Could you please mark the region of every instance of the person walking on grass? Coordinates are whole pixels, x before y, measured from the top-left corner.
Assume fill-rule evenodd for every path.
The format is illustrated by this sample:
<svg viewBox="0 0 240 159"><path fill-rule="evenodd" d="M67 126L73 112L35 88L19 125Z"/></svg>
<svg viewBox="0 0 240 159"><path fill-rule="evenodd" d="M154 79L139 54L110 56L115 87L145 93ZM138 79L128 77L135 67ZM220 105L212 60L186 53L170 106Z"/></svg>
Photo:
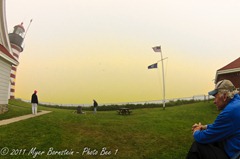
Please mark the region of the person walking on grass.
<svg viewBox="0 0 240 159"><path fill-rule="evenodd" d="M32 95L31 99L32 107L32 114L36 115L37 113L38 97L37 96L37 91L36 89Z"/></svg>
<svg viewBox="0 0 240 159"><path fill-rule="evenodd" d="M214 102L218 110L222 110L220 113L212 124L203 125L201 123L192 125L193 136L195 140L192 145L187 155L186 159L239 159L240 155L240 97L237 91L231 81L227 80L222 80L217 83L214 90L207 93L215 97Z"/></svg>
<svg viewBox="0 0 240 159"><path fill-rule="evenodd" d="M94 113L94 115L97 111L98 103L97 104L96 100L93 100Z"/></svg>

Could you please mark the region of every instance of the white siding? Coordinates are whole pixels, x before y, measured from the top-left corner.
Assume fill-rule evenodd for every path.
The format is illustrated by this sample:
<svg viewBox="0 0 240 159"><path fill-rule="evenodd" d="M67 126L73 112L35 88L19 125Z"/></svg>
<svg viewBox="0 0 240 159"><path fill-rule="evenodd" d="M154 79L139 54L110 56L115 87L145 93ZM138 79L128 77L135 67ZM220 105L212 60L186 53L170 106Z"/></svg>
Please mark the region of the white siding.
<svg viewBox="0 0 240 159"><path fill-rule="evenodd" d="M0 0L0 27L1 37L0 35L1 39L2 45L5 46L6 49L10 52L11 52L11 48L10 50L11 47L8 35L7 23L6 18L6 10L5 5L6 7L5 3L6 4L5 0Z"/></svg>
<svg viewBox="0 0 240 159"><path fill-rule="evenodd" d="M10 74L11 70L11 66L10 64L5 62L1 57L0 59L0 104L8 104L8 93L10 88L9 87Z"/></svg>

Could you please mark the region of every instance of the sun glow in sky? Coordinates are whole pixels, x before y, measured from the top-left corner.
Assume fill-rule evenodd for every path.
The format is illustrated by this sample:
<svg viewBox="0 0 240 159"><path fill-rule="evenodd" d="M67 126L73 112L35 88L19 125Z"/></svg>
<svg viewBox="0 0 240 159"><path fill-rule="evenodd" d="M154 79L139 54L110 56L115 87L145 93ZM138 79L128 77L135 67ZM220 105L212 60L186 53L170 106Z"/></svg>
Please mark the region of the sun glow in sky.
<svg viewBox="0 0 240 159"><path fill-rule="evenodd" d="M152 47L161 44L163 56L168 58L164 62L166 77L166 98L170 99L205 94L214 87L213 79L217 70L239 57L240 47L240 23L239 19L240 13L240 1L234 0L214 0L210 1L204 0L200 1L188 0L100 0L43 0L39 1L25 0L6 0L6 10L8 27L10 32L14 26L23 22L26 29L31 19L34 19L26 35L24 51L20 55L16 81L16 97L29 100L33 91L37 88L40 101L44 102L82 104L92 103L92 99L96 99L100 103L113 103L158 100L162 100L162 77L161 66L159 62L159 68L148 70L147 66L160 60L160 54L153 52Z"/></svg>

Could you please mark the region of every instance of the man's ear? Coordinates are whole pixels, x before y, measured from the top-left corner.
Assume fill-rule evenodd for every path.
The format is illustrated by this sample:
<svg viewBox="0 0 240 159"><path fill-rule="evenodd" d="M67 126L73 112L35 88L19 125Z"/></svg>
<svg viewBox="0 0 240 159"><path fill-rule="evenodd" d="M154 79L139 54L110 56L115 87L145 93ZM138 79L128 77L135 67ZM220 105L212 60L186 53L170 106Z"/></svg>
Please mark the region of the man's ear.
<svg viewBox="0 0 240 159"><path fill-rule="evenodd" d="M228 99L228 97L226 93L225 94L224 92L223 97L224 102L226 102Z"/></svg>

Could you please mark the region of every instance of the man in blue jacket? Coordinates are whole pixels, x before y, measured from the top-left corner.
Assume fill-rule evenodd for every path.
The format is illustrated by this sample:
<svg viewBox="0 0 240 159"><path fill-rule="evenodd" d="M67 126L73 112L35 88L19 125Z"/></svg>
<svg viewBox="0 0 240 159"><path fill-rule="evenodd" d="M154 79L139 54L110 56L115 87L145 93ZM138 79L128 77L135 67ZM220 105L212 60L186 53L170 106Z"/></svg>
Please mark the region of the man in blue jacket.
<svg viewBox="0 0 240 159"><path fill-rule="evenodd" d="M222 110L215 120L214 123L206 125L196 124L192 125L193 136L195 140L190 149L186 158L189 159L239 159L240 155L240 97L234 86L231 81L227 80L222 80L217 83L213 91L209 92L209 95L215 96L214 103L217 106L217 110Z"/></svg>

